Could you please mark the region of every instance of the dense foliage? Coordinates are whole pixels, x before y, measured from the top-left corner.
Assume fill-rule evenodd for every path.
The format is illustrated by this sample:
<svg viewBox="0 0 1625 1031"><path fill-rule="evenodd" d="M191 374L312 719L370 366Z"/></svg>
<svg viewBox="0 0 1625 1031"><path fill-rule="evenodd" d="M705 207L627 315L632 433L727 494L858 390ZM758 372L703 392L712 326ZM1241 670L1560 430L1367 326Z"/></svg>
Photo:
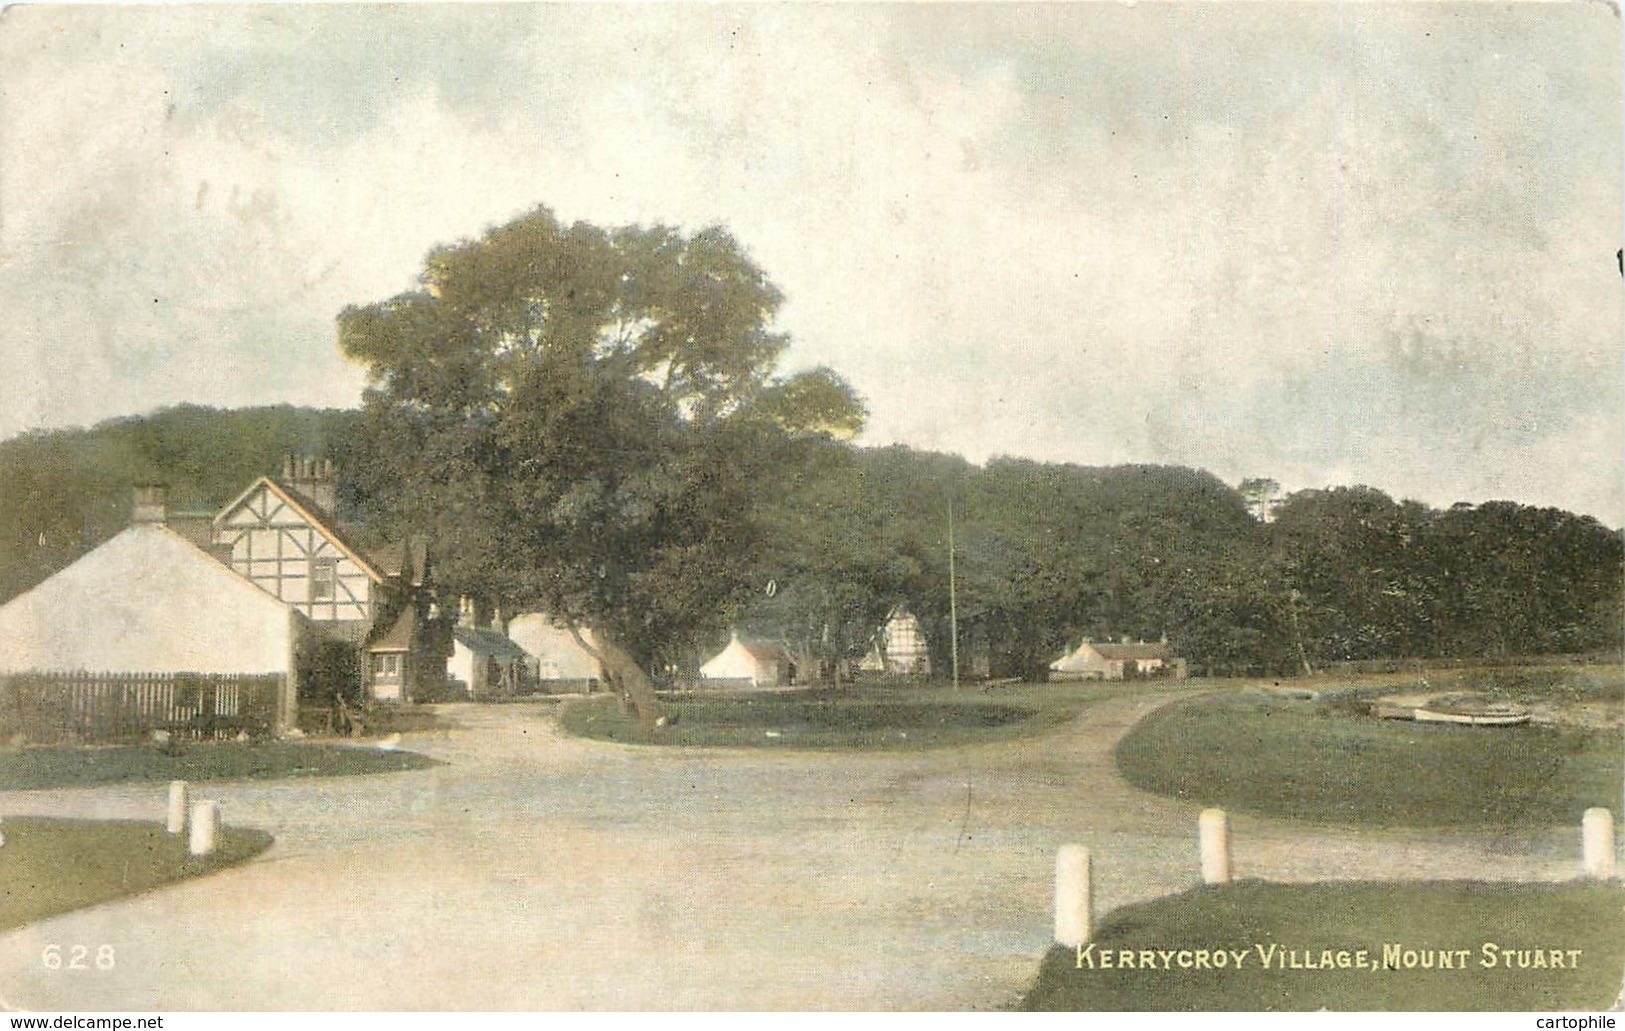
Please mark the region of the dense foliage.
<svg viewBox="0 0 1625 1031"><path fill-rule="evenodd" d="M1407 657L1468 659L1619 649L1621 642L1622 535L1589 517L1502 501L1437 510L1362 487L1297 492L1274 502L1268 524L1253 517L1247 499L1203 471L1157 466L1094 468L999 458L980 468L954 456L891 448L861 448L826 438L751 461L749 481L730 495L707 493L713 475L700 464L670 465L673 497L760 505L753 540L739 540L731 575L746 586L721 599L731 607L702 619L664 609L662 617L700 649L728 618L818 658L859 654L891 605L905 601L921 616L947 669L947 506L954 499L961 641L986 640L996 675L1035 675L1079 637L1155 639L1165 634L1198 673L1287 673L1339 661ZM216 510L260 474L276 472L285 453L333 457L342 464L346 504L375 503L390 481L356 461L368 446L360 413L281 408L224 411L186 407L76 430L30 435L0 445L0 596L10 598L125 526L132 480L167 481L175 509ZM484 570L464 557L469 585L512 596L499 549ZM460 547L455 518L473 506L472 496L449 516L441 547Z"/></svg>
<svg viewBox="0 0 1625 1031"><path fill-rule="evenodd" d="M133 482L167 483L172 512L215 512L259 476L278 472L284 455L329 458L346 465L345 444L360 416L355 411L325 411L284 406L225 411L184 405L148 416L113 419L91 429L32 433L0 443L0 599L9 598L32 586L129 525Z"/></svg>
<svg viewBox="0 0 1625 1031"><path fill-rule="evenodd" d="M1499 501L1439 511L1359 485L1281 495L1276 481L1258 476L1231 488L1203 470L1145 465L1096 468L1000 457L979 468L956 456L850 444L866 415L859 399L832 370L780 371L788 340L772 328L782 295L726 230L565 224L541 207L479 237L433 250L413 291L340 313L338 344L370 374L361 412L270 408L225 412L188 406L77 431L32 434L0 444L0 598L28 589L125 525L133 482L167 482L173 510L215 510L288 454L334 460L341 470L341 515L360 523L359 544L427 537L441 590L513 609L542 609L575 628L590 627L613 681L637 695L642 716L654 707L650 671L681 667L734 626L785 642L808 668L833 674L866 649L889 609L904 604L923 621L938 672L949 668L953 643L977 672L1034 678L1079 638L1167 640L1197 673L1307 673L1327 663L1400 657L1478 658L1619 648L1622 634L1622 535L1585 516Z"/></svg>
<svg viewBox="0 0 1625 1031"><path fill-rule="evenodd" d="M1362 487L1297 492L1271 504L1269 523L1255 517L1256 504L1203 471L1161 466L1086 467L998 458L979 469L956 457L888 449L847 449L796 471L795 481L773 501L779 538L761 560L776 596L755 596L743 616L760 633L782 633L793 648L852 654L893 603L906 602L922 617L935 646L935 668L948 668L947 508L953 498L962 650L985 641L994 675L1035 676L1079 638L1168 640L1197 672L1224 674L1288 673L1338 662L1397 657L1486 658L1617 649L1621 642L1622 536L1589 517L1500 501L1439 511Z"/></svg>

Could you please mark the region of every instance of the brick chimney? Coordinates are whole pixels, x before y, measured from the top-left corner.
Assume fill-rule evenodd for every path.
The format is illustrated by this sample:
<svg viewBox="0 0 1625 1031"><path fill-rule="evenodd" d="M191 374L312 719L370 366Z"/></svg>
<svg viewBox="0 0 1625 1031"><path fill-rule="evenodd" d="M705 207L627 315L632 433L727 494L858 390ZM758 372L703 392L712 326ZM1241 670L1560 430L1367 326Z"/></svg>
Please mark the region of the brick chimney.
<svg viewBox="0 0 1625 1031"><path fill-rule="evenodd" d="M131 515L131 525L166 525L168 517L167 496L167 484L135 484L133 492L133 501Z"/></svg>
<svg viewBox="0 0 1625 1031"><path fill-rule="evenodd" d="M290 456L284 459L281 482L316 507L321 515L331 516L335 513L337 498L337 485L335 469L331 460L320 460L313 458L297 458Z"/></svg>

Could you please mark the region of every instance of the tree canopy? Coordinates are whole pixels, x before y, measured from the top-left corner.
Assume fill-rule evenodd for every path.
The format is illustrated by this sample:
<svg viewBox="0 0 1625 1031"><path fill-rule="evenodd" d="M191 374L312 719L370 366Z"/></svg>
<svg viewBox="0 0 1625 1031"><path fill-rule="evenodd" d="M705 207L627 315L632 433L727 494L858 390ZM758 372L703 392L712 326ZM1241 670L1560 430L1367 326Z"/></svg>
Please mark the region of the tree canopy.
<svg viewBox="0 0 1625 1031"><path fill-rule="evenodd" d="M747 633L784 639L811 670L862 654L890 605L905 602L920 616L936 650L934 667L947 669L947 499L955 502L962 659L970 652L969 626L986 642L994 675L1036 676L1080 637L1167 637L1196 672L1285 674L1336 662L1425 657L1458 659L1618 650L1625 621L1625 537L1587 516L1499 501L1437 510L1362 486L1301 491L1277 499L1269 524L1250 517L1246 495L1197 470L1150 466L1090 467L1001 458L978 468L958 457L893 448L859 448L817 432L790 434L780 429L750 436L745 455L721 453L720 444L641 458L621 472L657 487L683 523L718 509L717 533L737 525L721 546L668 550L667 564L632 574L651 607L625 620L668 641L650 662L690 656L734 619ZM519 589L536 578L529 556L545 546L557 553L563 592L606 593L594 557L610 547L587 516L570 521L571 506L603 502L603 492L558 496L547 537L533 523L496 517L547 501L555 487L523 481L517 462L479 457L510 447L492 432L439 436L423 432L399 411L318 411L285 407L221 411L187 406L79 430L53 431L0 444L0 600L31 586L128 525L131 480L168 483L175 511L214 512L260 474L275 474L285 454L333 458L341 470L340 508L364 544L399 538L403 530L440 530L438 574L457 590L530 605ZM467 474L435 473L411 451L420 441L451 453ZM668 594L655 585L688 569L707 589ZM635 455L656 449L627 429ZM590 418L568 408L549 410L555 419ZM614 539L632 548L625 526Z"/></svg>
<svg viewBox="0 0 1625 1031"><path fill-rule="evenodd" d="M374 517L401 532L428 533L440 546L439 580L450 589L493 594L509 605L542 609L575 627L591 626L611 673L649 721L655 710L647 670L675 660L700 629L716 625L748 584L761 531L757 502L797 449L814 440L857 432L865 414L853 391L828 368L785 375L777 368L789 341L771 326L782 296L727 231L562 224L542 208L472 240L437 249L427 258L418 290L341 313L339 345L371 373L361 434L366 459L358 491Z"/></svg>

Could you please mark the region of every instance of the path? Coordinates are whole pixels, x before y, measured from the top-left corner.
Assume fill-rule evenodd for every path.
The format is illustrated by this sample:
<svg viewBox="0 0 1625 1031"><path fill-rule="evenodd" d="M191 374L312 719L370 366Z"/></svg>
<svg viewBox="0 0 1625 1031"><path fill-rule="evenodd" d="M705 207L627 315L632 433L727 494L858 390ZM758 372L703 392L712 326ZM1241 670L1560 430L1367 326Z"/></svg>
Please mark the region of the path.
<svg viewBox="0 0 1625 1031"><path fill-rule="evenodd" d="M0 935L0 993L10 1005L41 1010L173 1010L966 1009L1008 1006L1026 989L1049 942L1053 854L1062 842L1086 842L1095 852L1099 911L1184 889L1195 883L1194 807L1133 790L1116 777L1111 751L1119 736L1165 697L1145 696L1098 703L1067 729L1033 740L910 754L795 753L642 748L581 741L558 733L548 706L455 707L457 729L410 736L405 745L448 762L443 768L374 777L196 787L196 796L220 798L226 821L270 829L278 843L256 862L198 881ZM1557 832L1483 840L1466 833L1338 831L1243 817L1234 821L1236 875L1288 879L1411 877L1561 878L1574 874L1573 836ZM163 784L0 795L1 813L162 819ZM45 971L40 952L49 943L116 947L114 971Z"/></svg>

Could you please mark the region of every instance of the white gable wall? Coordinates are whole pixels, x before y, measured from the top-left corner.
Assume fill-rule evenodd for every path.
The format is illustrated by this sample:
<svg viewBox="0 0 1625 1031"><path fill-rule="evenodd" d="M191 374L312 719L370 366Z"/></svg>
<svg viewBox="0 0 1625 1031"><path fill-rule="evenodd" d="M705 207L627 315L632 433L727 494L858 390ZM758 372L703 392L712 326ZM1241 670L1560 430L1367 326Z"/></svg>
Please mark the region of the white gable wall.
<svg viewBox="0 0 1625 1031"><path fill-rule="evenodd" d="M1081 643L1077 649L1051 664L1049 668L1052 679L1122 679L1123 673L1121 663L1114 663L1103 658L1090 642L1086 641Z"/></svg>
<svg viewBox="0 0 1625 1031"><path fill-rule="evenodd" d="M763 663L744 646L736 636L731 639L727 647L703 664L700 671L702 678L709 680L745 680L756 686L766 683L772 683L777 679L770 663Z"/></svg>
<svg viewBox="0 0 1625 1031"><path fill-rule="evenodd" d="M297 613L227 569L174 532L157 525L132 526L28 592L0 607L0 672L46 671L242 673L290 673L301 620Z"/></svg>
<svg viewBox="0 0 1625 1031"><path fill-rule="evenodd" d="M463 641L454 640L452 654L447 660L447 678L461 681L467 690L473 691L475 654Z"/></svg>
<svg viewBox="0 0 1625 1031"><path fill-rule="evenodd" d="M507 637L534 659L537 678L541 680L595 680L601 676L598 660L583 649L576 642L568 630L554 625L549 617L542 613L527 613L513 618L507 625ZM592 644L591 631L583 630L582 637Z"/></svg>
<svg viewBox="0 0 1625 1031"><path fill-rule="evenodd" d="M217 517L213 535L217 544L230 546L232 568L276 598L297 607L306 617L319 622L365 622L371 620L377 600L373 575L317 521L288 502L268 480L261 480ZM317 567L322 566L318 586Z"/></svg>

